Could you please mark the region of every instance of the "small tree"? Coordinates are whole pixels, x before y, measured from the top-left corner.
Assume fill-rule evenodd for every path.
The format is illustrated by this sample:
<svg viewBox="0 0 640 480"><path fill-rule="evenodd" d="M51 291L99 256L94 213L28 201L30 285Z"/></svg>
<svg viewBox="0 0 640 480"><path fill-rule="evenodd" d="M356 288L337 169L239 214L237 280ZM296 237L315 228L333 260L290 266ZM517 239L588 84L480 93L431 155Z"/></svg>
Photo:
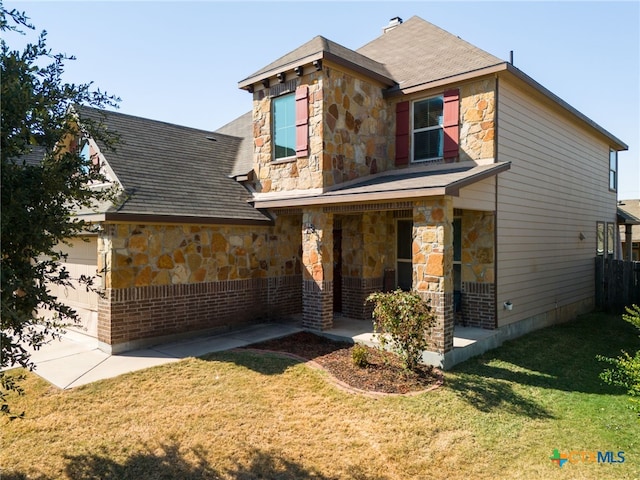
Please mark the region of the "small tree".
<svg viewBox="0 0 640 480"><path fill-rule="evenodd" d="M106 133L99 123L78 119L74 106L83 105L100 108L115 106L118 99L91 88L91 83L78 85L63 83L64 62L74 58L61 54L53 54L46 46L46 31L41 33L36 43L30 43L21 51L11 49L6 41L8 34L23 34L20 28L34 29L24 12L8 11L0 3L0 29L4 37L0 40L1 110L1 254L0 258L1 302L0 367L20 366L31 369L34 365L25 346L37 349L52 337L61 332L60 327L78 321L77 313L50 293L49 285L54 284L73 287L69 273L61 264L64 257L59 248L60 244L93 228L73 214L80 208L89 208L97 202L113 199L113 192L92 187L105 180L90 158L82 154L78 139L89 136L111 146L114 138ZM14 378L0 373L0 408L5 414L10 410L5 397L9 391L21 392ZM53 312L50 320L37 316L38 308ZM38 151L38 161L30 162L24 160ZM84 278L86 282L90 288L91 278Z"/></svg>
<svg viewBox="0 0 640 480"><path fill-rule="evenodd" d="M394 351L399 354L406 368L412 370L416 369L422 357L422 352L428 348L428 338L432 327L435 321L435 317L432 312L429 301L424 301L416 292L408 292L398 289L393 292L376 292L369 295L366 301L375 304L373 312L374 324L374 330L382 348L390 347Z"/></svg>
<svg viewBox="0 0 640 480"><path fill-rule="evenodd" d="M613 366L614 368L606 370L600 374L600 378L608 384L623 387L626 389L632 403L631 409L639 413L640 418L640 350L638 350L633 357L623 350L621 355L615 358L600 356L596 358ZM631 307L626 307L627 314L623 314L622 318L636 327L640 330L640 307L636 304Z"/></svg>

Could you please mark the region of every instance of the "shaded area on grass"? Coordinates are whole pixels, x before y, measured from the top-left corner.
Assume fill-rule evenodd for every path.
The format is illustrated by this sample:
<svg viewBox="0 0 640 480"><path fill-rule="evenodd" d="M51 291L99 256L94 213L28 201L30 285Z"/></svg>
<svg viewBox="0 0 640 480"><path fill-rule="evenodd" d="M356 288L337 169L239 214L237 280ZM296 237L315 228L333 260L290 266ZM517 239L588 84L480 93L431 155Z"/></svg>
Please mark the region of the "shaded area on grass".
<svg viewBox="0 0 640 480"><path fill-rule="evenodd" d="M516 392L515 386L526 386L570 392L594 394L624 394L623 390L614 388L603 383L598 375L607 366L596 359L596 355L617 356L622 349L635 352L640 346L637 333L619 316L595 313L582 316L574 321L536 331L521 337L483 355L469 360L455 367L446 381L446 385L480 411L487 412L501 408L511 412L533 418L553 418L551 412L539 404Z"/></svg>
<svg viewBox="0 0 640 480"><path fill-rule="evenodd" d="M216 354L204 356L205 360L219 360L223 358L262 374L279 374L289 366L281 363L279 367L273 364L273 356L285 356L296 362L311 360L315 366L319 366L326 371L343 386L369 394L403 394L420 392L441 384L442 375L438 370L426 365L419 365L414 369L407 369L399 356L395 353L364 345L359 345L361 361L358 365L353 358L355 343L347 341L338 340L310 332L300 332L251 345L245 348L236 349L236 358Z"/></svg>
<svg viewBox="0 0 640 480"><path fill-rule="evenodd" d="M224 469L215 468L206 459L206 453L203 449L189 450L188 455L192 460L186 459L187 455L183 454L179 445L172 443L153 449L147 446L145 450L134 454L121 463L111 458L107 451L95 454L69 456L65 457L68 462L65 469L66 478L77 480L136 480L146 478L152 478L158 480L206 480L228 479L241 480L270 479L293 480L303 479L318 480L334 480L340 477L326 475L314 468L307 468L277 453L256 449L247 454L249 460L237 461L233 467ZM3 480L53 480L52 477L30 473L14 472L3 472L2 476ZM361 467L352 467L349 473L349 478L358 479L385 480L383 476L373 476L362 471Z"/></svg>

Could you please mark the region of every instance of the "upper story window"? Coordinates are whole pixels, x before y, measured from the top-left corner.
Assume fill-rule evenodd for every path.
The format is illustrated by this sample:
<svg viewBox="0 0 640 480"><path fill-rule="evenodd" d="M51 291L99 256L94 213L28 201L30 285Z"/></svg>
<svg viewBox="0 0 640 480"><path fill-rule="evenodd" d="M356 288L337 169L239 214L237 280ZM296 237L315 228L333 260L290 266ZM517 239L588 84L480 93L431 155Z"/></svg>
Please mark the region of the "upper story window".
<svg viewBox="0 0 640 480"><path fill-rule="evenodd" d="M443 158L444 136L443 124L444 122L444 112L443 97L440 96L414 102L412 119L413 119L412 129L413 139L412 145L413 149L413 161L418 162L423 161L438 160Z"/></svg>
<svg viewBox="0 0 640 480"><path fill-rule="evenodd" d="M609 189L613 191L617 191L618 177L617 173L618 167L618 152L614 150L610 150L609 159Z"/></svg>
<svg viewBox="0 0 640 480"><path fill-rule="evenodd" d="M274 150L272 159L276 160L296 156L295 93L288 94L273 98L271 107L272 111L272 126Z"/></svg>

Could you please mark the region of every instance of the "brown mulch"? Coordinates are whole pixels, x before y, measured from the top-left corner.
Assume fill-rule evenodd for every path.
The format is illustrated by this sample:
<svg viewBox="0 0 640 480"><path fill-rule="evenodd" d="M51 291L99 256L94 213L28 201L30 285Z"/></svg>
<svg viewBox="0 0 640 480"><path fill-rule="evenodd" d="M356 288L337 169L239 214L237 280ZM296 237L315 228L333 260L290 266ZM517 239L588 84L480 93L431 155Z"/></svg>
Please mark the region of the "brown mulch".
<svg viewBox="0 0 640 480"><path fill-rule="evenodd" d="M251 345L247 348L254 350L263 350L282 353L313 362L329 372L340 383L358 391L392 394L403 394L418 393L439 386L442 382L441 372L433 367L421 365L416 372L405 370L398 355L368 346L364 346L367 350L367 367L357 367L352 358L353 343L335 340L308 332L300 332L291 335Z"/></svg>

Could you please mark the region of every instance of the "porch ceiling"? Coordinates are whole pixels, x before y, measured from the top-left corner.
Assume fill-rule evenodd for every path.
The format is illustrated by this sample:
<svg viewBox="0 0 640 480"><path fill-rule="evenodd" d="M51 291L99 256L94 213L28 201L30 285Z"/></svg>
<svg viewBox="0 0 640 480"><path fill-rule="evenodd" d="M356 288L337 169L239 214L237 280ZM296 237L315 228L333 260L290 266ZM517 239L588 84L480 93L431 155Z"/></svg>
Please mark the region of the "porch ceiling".
<svg viewBox="0 0 640 480"><path fill-rule="evenodd" d="M510 169L511 163L506 162L478 165L472 162L461 164L454 164L416 167L400 170L389 171L344 183L324 192L313 191L306 195L304 191L255 194L253 199L255 208L270 208L353 203L367 203L379 201L419 198L447 195L458 196L460 189Z"/></svg>

